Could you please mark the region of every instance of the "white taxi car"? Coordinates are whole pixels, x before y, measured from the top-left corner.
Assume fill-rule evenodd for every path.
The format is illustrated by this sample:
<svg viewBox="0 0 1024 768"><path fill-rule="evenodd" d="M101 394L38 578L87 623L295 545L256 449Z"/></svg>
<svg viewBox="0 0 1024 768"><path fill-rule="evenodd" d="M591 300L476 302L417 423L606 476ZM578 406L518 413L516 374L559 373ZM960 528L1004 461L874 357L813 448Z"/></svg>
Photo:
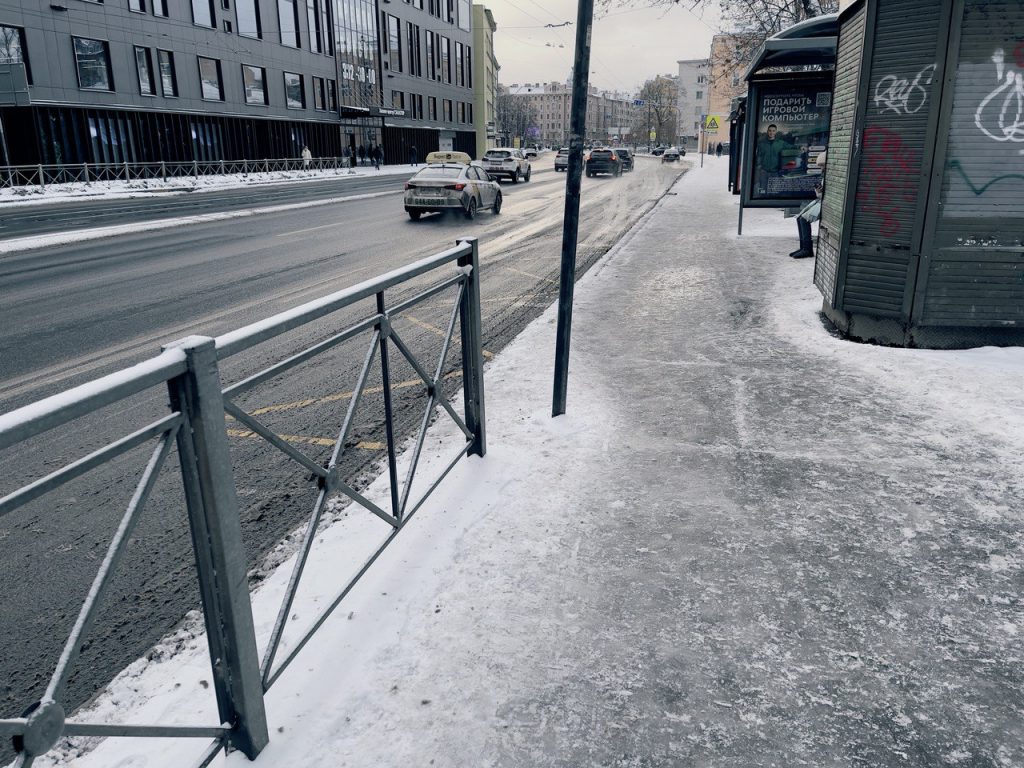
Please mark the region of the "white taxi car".
<svg viewBox="0 0 1024 768"><path fill-rule="evenodd" d="M521 180L529 182L531 175L531 165L522 150L510 148L497 148L487 150L482 159L482 165L492 178L505 176L511 179L514 184Z"/></svg>
<svg viewBox="0 0 1024 768"><path fill-rule="evenodd" d="M498 183L490 179L487 172L478 165L448 162L428 165L415 174L405 185L404 202L405 209L413 221L418 220L422 214L432 212L461 211L467 219L473 219L478 211L489 209L498 215L502 205L502 194Z"/></svg>

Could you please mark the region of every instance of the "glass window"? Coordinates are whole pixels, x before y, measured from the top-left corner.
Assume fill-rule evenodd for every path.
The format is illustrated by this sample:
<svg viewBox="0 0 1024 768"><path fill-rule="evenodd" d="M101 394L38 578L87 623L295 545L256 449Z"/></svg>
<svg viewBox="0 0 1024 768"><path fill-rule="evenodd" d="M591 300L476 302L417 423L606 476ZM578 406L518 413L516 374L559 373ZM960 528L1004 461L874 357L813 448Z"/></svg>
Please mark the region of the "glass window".
<svg viewBox="0 0 1024 768"><path fill-rule="evenodd" d="M206 100L216 100L220 101L224 100L224 95L221 76L221 68L219 60L202 57L198 57L201 84L202 98Z"/></svg>
<svg viewBox="0 0 1024 768"><path fill-rule="evenodd" d="M387 17L387 40L389 60L388 61L390 70L394 72L402 72L402 54L401 43L400 20L396 17L389 15Z"/></svg>
<svg viewBox="0 0 1024 768"><path fill-rule="evenodd" d="M327 81L328 93L328 109L335 112L338 110L337 87L337 82L334 80Z"/></svg>
<svg viewBox="0 0 1024 768"><path fill-rule="evenodd" d="M304 109L306 105L304 86L302 75L294 73L284 72L284 78L286 97L286 106L291 109Z"/></svg>
<svg viewBox="0 0 1024 768"><path fill-rule="evenodd" d="M238 0L235 7L237 22L237 29L239 35L258 39L262 38L261 20L259 10L258 0Z"/></svg>
<svg viewBox="0 0 1024 768"><path fill-rule="evenodd" d="M74 37L73 40L79 86L81 89L114 91L109 50L109 44L105 41L96 40Z"/></svg>
<svg viewBox="0 0 1024 768"><path fill-rule="evenodd" d="M308 29L309 35L309 47L310 51L318 53L323 52L323 31L320 27L320 17L319 4L320 0L306 0Z"/></svg>
<svg viewBox="0 0 1024 768"><path fill-rule="evenodd" d="M133 12L137 12L144 13L146 12L145 4L145 0L128 0L129 10Z"/></svg>
<svg viewBox="0 0 1024 768"><path fill-rule="evenodd" d="M211 28L215 27L214 12L212 0L191 0L193 18L194 24Z"/></svg>
<svg viewBox="0 0 1024 768"><path fill-rule="evenodd" d="M325 79L313 76L313 85L314 109L322 111L326 109L326 88Z"/></svg>
<svg viewBox="0 0 1024 768"><path fill-rule="evenodd" d="M151 52L149 48L136 46L134 48L140 93L141 95L156 95L154 76L152 68Z"/></svg>
<svg viewBox="0 0 1024 768"><path fill-rule="evenodd" d="M392 91L392 107L399 109L405 109L405 96L404 92L398 91Z"/></svg>
<svg viewBox="0 0 1024 768"><path fill-rule="evenodd" d="M278 0L278 12L280 28L280 34L281 44L287 46L296 48L300 47L298 12L296 0Z"/></svg>
<svg viewBox="0 0 1024 768"><path fill-rule="evenodd" d="M429 79L433 80L437 79L437 70L435 58L434 39L435 33L429 30L426 33L425 49L427 64L427 75Z"/></svg>
<svg viewBox="0 0 1024 768"><path fill-rule="evenodd" d="M259 105L265 105L269 103L266 90L266 76L265 69L261 67L241 64L243 80L243 86L246 104Z"/></svg>
<svg viewBox="0 0 1024 768"><path fill-rule="evenodd" d="M157 16L168 17L168 12L166 0L153 0L153 14Z"/></svg>
<svg viewBox="0 0 1024 768"><path fill-rule="evenodd" d="M471 19L470 0L458 0L458 26L464 30L469 31L471 27Z"/></svg>
<svg viewBox="0 0 1024 768"><path fill-rule="evenodd" d="M451 83L451 78L452 74L451 70L450 51L450 40L443 36L439 36L440 41L441 59L441 78L444 83Z"/></svg>
<svg viewBox="0 0 1024 768"><path fill-rule="evenodd" d="M453 122L453 104L452 100L444 99L443 102L443 117L444 121L449 122Z"/></svg>
<svg viewBox="0 0 1024 768"><path fill-rule="evenodd" d="M32 83L31 74L26 54L25 38L23 29L16 27L0 25L0 62L5 64L20 63L24 64L28 83Z"/></svg>
<svg viewBox="0 0 1024 768"><path fill-rule="evenodd" d="M158 61L161 83L162 95L166 97L178 97L178 91L174 61L174 57L172 52L158 49Z"/></svg>
<svg viewBox="0 0 1024 768"><path fill-rule="evenodd" d="M431 120L437 120L437 98L432 96L428 98L428 118Z"/></svg>
<svg viewBox="0 0 1024 768"><path fill-rule="evenodd" d="M472 52L472 47L467 45L465 48L465 69L466 87L471 88L473 87L473 77L472 73L473 69Z"/></svg>

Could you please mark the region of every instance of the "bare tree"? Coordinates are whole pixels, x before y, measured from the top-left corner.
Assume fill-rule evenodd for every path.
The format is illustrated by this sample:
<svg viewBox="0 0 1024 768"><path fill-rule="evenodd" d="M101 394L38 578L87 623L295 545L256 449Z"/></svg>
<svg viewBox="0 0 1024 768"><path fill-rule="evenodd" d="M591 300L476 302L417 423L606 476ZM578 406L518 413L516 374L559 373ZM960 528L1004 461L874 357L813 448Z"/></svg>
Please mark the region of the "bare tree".
<svg viewBox="0 0 1024 768"><path fill-rule="evenodd" d="M678 131L678 108L677 104L678 92L676 81L669 77L660 75L644 83L638 95L645 103L634 111L633 139L643 144L649 140L648 130L654 130L657 143L675 144Z"/></svg>
<svg viewBox="0 0 1024 768"><path fill-rule="evenodd" d="M504 86L499 85L495 108L499 131L510 144L515 137L523 139L530 135L530 127L536 127L537 115L536 110L525 96L512 93Z"/></svg>

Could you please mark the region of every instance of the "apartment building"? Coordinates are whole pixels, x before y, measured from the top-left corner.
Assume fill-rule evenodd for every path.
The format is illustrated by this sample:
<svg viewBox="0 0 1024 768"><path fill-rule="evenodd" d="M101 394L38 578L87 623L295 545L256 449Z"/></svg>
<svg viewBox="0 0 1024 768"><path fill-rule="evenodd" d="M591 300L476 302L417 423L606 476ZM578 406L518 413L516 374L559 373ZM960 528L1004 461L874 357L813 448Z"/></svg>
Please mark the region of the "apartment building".
<svg viewBox="0 0 1024 768"><path fill-rule="evenodd" d="M734 99L746 94L747 86L743 78L746 70L750 63L748 56L745 52L748 48L737 35L719 34L713 37L709 62L709 89L707 114L717 116L723 121L717 133L709 132L706 137L709 144L728 141L728 125L727 118L730 113Z"/></svg>
<svg viewBox="0 0 1024 768"><path fill-rule="evenodd" d="M549 82L551 83L515 84L508 87L509 93L525 100L534 117L535 136L530 137L549 146L568 144L570 132L571 99L572 89L569 83ZM611 143L624 140L631 128L633 120L632 96L618 92L602 91L592 85L588 92L586 119L586 140L601 143Z"/></svg>
<svg viewBox="0 0 1024 768"><path fill-rule="evenodd" d="M497 122L496 105L498 89L498 75L500 67L495 57L494 46L494 36L497 26L490 10L482 5L474 4L473 8L474 92L474 109L476 140L476 157L481 158L488 148L497 146Z"/></svg>
<svg viewBox="0 0 1024 768"><path fill-rule="evenodd" d="M677 102L679 115L678 136L685 146L694 147L698 146L702 116L708 114L709 94L709 59L704 59L678 60L678 98Z"/></svg>

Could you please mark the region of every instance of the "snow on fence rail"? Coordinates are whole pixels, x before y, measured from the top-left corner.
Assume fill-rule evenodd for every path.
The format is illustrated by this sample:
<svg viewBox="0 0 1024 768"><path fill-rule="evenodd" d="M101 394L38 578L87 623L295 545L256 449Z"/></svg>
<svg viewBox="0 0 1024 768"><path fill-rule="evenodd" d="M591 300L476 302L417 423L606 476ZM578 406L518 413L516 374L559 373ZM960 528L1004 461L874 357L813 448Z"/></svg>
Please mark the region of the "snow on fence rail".
<svg viewBox="0 0 1024 768"><path fill-rule="evenodd" d="M253 760L270 740L263 696L461 457L486 453L478 248L476 238L466 238L452 248L386 274L218 337L191 336L169 345L157 357L0 416L0 452L15 450L30 439L57 428L72 429L76 420L137 395L166 385L171 413L0 498L1 517L140 446L154 445L41 699L23 716L0 720L0 735L14 739L17 768L29 768L36 758L51 750L62 736L180 737L213 739L197 764L207 767L223 749L238 749ZM62 701L78 655L161 469L176 443L207 634L219 719L218 724L180 725L116 725L69 720ZM229 415L307 471L319 490L280 611L262 659L257 648L226 421ZM311 459L235 402L241 394L359 335L371 337L340 433L326 465ZM353 577L339 585L337 596L281 661L276 660L284 627L327 500L342 494L389 524L393 530ZM354 416L375 360L379 362L387 429L387 463L392 485L390 510L363 497L342 479L337 467L352 428ZM340 331L224 388L219 361L370 298L376 299L376 311ZM399 493L388 356L393 347L415 371L427 395L427 405ZM396 330L393 321L416 305L455 293L437 367L428 372ZM441 406L465 436L447 467L417 501L409 497L430 416ZM445 396L441 380L457 326L460 338L464 417L459 415ZM432 285L390 308L385 302L385 292L426 274ZM454 264L455 269L439 276L436 271Z"/></svg>

